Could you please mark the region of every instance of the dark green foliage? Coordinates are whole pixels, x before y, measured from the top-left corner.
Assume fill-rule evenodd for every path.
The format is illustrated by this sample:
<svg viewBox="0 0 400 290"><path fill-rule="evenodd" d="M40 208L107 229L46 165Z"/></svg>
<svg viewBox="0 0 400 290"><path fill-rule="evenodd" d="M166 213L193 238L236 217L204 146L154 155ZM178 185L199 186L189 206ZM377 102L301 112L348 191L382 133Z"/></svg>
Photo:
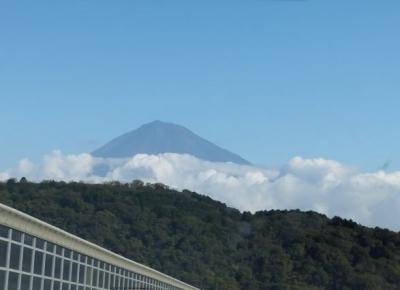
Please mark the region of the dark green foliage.
<svg viewBox="0 0 400 290"><path fill-rule="evenodd" d="M204 289L249 290L323 290L378 290L400 289L400 235L384 229L370 229L337 217L331 219L313 212L287 211L265 211L252 214L247 212L241 213L209 198L189 191L177 192L161 184L146 185L138 181L128 184L112 183L100 185L46 181L38 184L23 179L19 182L14 179L0 185L0 201L111 250Z"/></svg>

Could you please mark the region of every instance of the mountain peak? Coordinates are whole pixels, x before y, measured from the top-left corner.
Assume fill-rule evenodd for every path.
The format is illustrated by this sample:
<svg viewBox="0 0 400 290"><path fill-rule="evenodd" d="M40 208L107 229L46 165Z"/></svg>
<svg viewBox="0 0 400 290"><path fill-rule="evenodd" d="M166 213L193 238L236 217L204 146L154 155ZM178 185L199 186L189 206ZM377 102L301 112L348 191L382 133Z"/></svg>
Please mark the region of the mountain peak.
<svg viewBox="0 0 400 290"><path fill-rule="evenodd" d="M142 125L141 127L145 127L160 126L180 126L178 125L173 123L161 121L162 120L155 120L153 121Z"/></svg>
<svg viewBox="0 0 400 290"><path fill-rule="evenodd" d="M180 125L174 123L161 121L160 120L156 120L142 125L137 129L136 130L146 129L147 130L162 129L166 129L185 130L190 131L190 130Z"/></svg>
<svg viewBox="0 0 400 290"><path fill-rule="evenodd" d="M238 155L220 147L202 138L183 126L177 124L156 120L145 124L134 130L120 136L112 140L92 153L95 157L114 158L124 158L133 156L140 153L149 154L175 153L182 154L189 154L204 160L218 162L231 162L239 164L251 164Z"/></svg>

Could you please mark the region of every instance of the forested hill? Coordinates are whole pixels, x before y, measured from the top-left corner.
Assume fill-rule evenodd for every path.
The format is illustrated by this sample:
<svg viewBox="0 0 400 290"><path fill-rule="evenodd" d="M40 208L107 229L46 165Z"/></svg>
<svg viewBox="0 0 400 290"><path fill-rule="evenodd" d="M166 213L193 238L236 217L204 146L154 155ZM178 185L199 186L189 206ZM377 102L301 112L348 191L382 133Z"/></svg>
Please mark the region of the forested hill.
<svg viewBox="0 0 400 290"><path fill-rule="evenodd" d="M204 289L248 290L285 289L291 290L302 289L306 290L327 289L344 290L363 289L379 290L400 289L400 235L387 230L366 228L349 221L338 218L331 219L313 212L287 211L266 211L253 214L240 212L204 196L188 191L178 192L161 185L145 185L137 181L131 184L113 184L93 185L79 183L45 182L37 184L25 181L17 182L12 180L0 184L0 202L11 206L118 253Z"/></svg>

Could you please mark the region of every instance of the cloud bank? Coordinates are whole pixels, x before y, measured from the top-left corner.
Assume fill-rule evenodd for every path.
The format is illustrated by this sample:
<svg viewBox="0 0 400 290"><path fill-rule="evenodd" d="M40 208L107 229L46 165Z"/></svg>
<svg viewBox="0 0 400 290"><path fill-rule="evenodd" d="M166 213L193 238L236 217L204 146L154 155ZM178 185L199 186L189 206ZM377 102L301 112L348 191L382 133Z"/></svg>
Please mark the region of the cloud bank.
<svg viewBox="0 0 400 290"><path fill-rule="evenodd" d="M65 155L58 151L53 151L36 164L27 159L20 160L16 167L0 173L0 180L5 180L11 177L19 178L24 176L33 181L47 180L82 181L98 183L117 180L124 182L140 179L146 182L160 182L178 189L189 189L209 196L241 210L252 211L271 209L290 209L313 210L331 216L336 215L354 220L365 225L385 227L395 230L400 230L400 172L362 172L354 168L332 160L320 159L306 159L294 156L282 169L271 169L227 163L216 163L201 160L189 155L171 154L150 155L140 154L127 159L111 159L95 158L89 154Z"/></svg>

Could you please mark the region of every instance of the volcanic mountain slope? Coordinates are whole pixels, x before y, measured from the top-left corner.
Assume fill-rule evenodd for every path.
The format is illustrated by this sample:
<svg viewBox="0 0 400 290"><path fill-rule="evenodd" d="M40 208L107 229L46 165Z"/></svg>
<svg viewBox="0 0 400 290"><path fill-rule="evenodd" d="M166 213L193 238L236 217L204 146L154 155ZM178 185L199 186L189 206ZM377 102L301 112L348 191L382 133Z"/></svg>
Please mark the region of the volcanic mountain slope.
<svg viewBox="0 0 400 290"><path fill-rule="evenodd" d="M246 212L242 213L208 197L187 191L177 192L161 184L146 185L138 181L127 184L116 183L100 184L69 183L48 181L37 184L28 182L10 180L6 183L0 183L0 201L120 254L169 274L204 290L394 290L400 289L400 234L378 228L372 229L361 226L351 221L338 218L329 219L325 216L312 212L288 211L264 211L253 214Z"/></svg>
<svg viewBox="0 0 400 290"><path fill-rule="evenodd" d="M170 153L189 154L204 160L218 162L231 162L239 164L250 164L249 162L238 155L220 147L198 136L188 129L179 125L159 121L155 121L144 125L137 129L122 135L114 139L98 149L92 152L93 156L108 158L121 158L130 157L139 153L152 154Z"/></svg>

